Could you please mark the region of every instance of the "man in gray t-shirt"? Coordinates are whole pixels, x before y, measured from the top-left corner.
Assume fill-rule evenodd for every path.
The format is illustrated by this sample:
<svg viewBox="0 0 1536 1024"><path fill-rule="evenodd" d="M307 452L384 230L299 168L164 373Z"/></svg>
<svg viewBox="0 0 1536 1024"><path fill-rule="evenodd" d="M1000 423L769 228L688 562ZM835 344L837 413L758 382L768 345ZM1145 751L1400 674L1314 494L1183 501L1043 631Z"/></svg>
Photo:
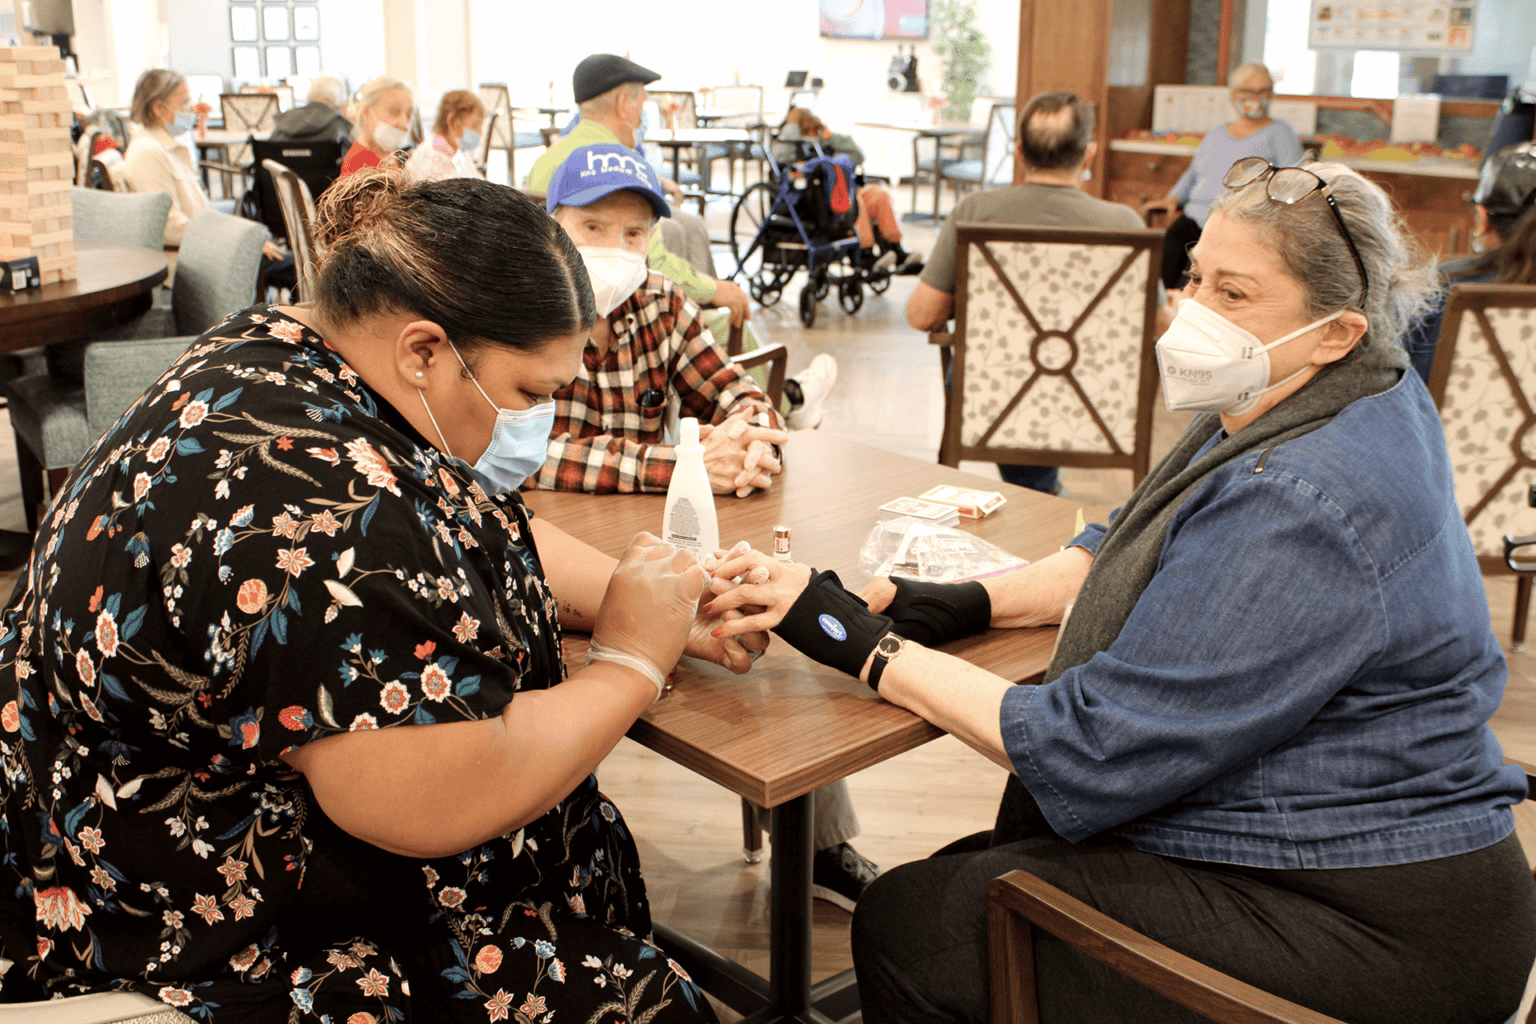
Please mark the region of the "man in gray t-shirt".
<svg viewBox="0 0 1536 1024"><path fill-rule="evenodd" d="M1006 189L976 192L960 202L949 215L906 309L908 321L916 330L935 330L952 318L957 223L985 222L1055 226L1078 226L1136 230L1144 227L1140 217L1130 207L1093 198L1082 191L1083 172L1095 154L1093 108L1068 91L1034 96L1021 112L1017 146L1025 171L1024 183ZM1058 468L1002 464L998 467L1004 481L1051 493L1059 491Z"/></svg>

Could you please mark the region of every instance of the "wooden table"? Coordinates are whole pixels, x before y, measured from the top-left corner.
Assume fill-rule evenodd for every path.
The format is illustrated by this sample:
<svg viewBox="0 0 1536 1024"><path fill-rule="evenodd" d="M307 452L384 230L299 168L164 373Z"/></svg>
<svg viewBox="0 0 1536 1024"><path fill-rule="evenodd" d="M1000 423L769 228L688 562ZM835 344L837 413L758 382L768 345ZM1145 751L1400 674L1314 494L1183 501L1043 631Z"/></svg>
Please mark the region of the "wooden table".
<svg viewBox="0 0 1536 1024"><path fill-rule="evenodd" d="M78 258L77 279L20 292L0 292L0 353L78 339L125 322L147 311L152 303L152 289L166 278L169 264L163 251L113 243L77 241L74 247Z"/></svg>
<svg viewBox="0 0 1536 1024"><path fill-rule="evenodd" d="M514 111L536 112L549 118L550 126L556 126L556 120L559 114L567 112L572 108L561 106L547 105L549 106L514 106L510 109Z"/></svg>
<svg viewBox="0 0 1536 1024"><path fill-rule="evenodd" d="M851 971L811 985L811 791L943 735L927 722L881 699L857 680L815 663L778 640L745 678L688 658L678 669L676 688L639 719L628 733L633 739L771 811L773 825L770 974L767 981L671 929L657 924L657 934L706 990L755 1022L840 1019L858 1007ZM786 446L786 471L767 493L716 499L723 546L743 539L770 551L774 524L790 525L794 560L833 570L855 587L859 546L876 521L878 506L895 497L914 496L941 482L1002 490L1009 502L985 520L960 526L1032 561L1056 551L1072 536L1079 504L861 445L818 431L801 431ZM618 556L638 529L660 532L663 495L589 495L537 492L525 496L536 513L608 553ZM991 631L944 649L1018 682L1039 681L1048 664L1056 629Z"/></svg>
<svg viewBox="0 0 1536 1024"><path fill-rule="evenodd" d="M673 173L673 181L677 181L680 171L681 149L712 144L726 146L728 152L736 145L751 146L757 139L749 132L736 128L694 128L696 129L659 130L653 135L647 135L645 141L671 150Z"/></svg>
<svg viewBox="0 0 1536 1024"><path fill-rule="evenodd" d="M940 220L939 207L942 182L942 171L943 163L941 150L946 138L977 133L978 129L968 124L946 123L935 125L912 122L858 122L858 126L913 133L913 196L912 209L901 219L908 220ZM932 213L922 213L916 210L917 192L917 175L921 171L918 150L920 143L923 138L932 138L936 140L935 157L932 173L934 188Z"/></svg>

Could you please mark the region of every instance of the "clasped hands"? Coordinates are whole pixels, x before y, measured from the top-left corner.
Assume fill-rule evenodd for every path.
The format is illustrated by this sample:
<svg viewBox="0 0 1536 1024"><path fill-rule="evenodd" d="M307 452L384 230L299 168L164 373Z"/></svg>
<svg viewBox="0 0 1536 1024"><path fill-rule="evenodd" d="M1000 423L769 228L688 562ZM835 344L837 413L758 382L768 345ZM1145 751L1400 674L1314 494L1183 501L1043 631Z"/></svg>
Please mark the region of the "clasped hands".
<svg viewBox="0 0 1536 1024"><path fill-rule="evenodd" d="M782 462L775 453L775 446L788 444L789 434L784 430L754 425L749 418L766 407L755 403L735 412L717 425L700 425L700 437L704 447L703 459L713 493L719 494L735 493L739 497L745 497L755 489L766 489L771 486L773 477L782 471Z"/></svg>

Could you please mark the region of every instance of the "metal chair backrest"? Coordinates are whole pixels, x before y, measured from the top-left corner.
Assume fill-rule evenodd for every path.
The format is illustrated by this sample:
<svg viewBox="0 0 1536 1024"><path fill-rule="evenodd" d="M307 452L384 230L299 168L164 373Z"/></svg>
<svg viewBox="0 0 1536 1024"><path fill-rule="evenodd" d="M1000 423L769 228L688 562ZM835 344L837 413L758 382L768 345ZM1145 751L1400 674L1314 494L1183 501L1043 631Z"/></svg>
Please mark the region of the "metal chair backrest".
<svg viewBox="0 0 1536 1024"><path fill-rule="evenodd" d="M488 113L483 130L481 142L474 156L476 168L482 178L486 177L486 169L498 127L502 120L502 115L500 111ZM511 150L508 148L509 158Z"/></svg>
<svg viewBox="0 0 1536 1024"><path fill-rule="evenodd" d="M1130 469L1137 484L1149 469L1153 407L1158 385L1154 346L1162 231L961 223L957 231L954 334L933 336L934 342L953 346L952 377L940 460L951 467L963 459L1026 464Z"/></svg>
<svg viewBox="0 0 1536 1024"><path fill-rule="evenodd" d="M255 135L266 135L272 132L279 109L278 97L270 93L243 93L221 94L220 99L225 131L245 132ZM228 156L230 165L244 168L254 160L249 144L230 147Z"/></svg>
<svg viewBox="0 0 1536 1024"><path fill-rule="evenodd" d="M647 90L647 97L657 104L660 115L660 123L654 126L657 131L674 127L678 129L692 129L697 127L696 110L694 93L687 91ZM672 109L672 120L669 121L668 109Z"/></svg>
<svg viewBox="0 0 1536 1024"><path fill-rule="evenodd" d="M273 183L285 225L285 234L295 261L299 300L307 302L310 298L311 279L315 260L315 248L313 236L314 206L313 198L305 182L290 169L273 160L264 160L262 166Z"/></svg>
<svg viewBox="0 0 1536 1024"><path fill-rule="evenodd" d="M717 126L736 126L745 127L762 122L764 113L764 88L759 85L731 85L713 87L709 93L709 101L707 105L718 110L739 112L734 116L727 117L713 122Z"/></svg>
<svg viewBox="0 0 1536 1024"><path fill-rule="evenodd" d="M513 133L514 129L509 90L506 83L479 83L478 94L486 112L487 121L484 133L488 144L486 152L493 148L511 150L513 143Z"/></svg>
<svg viewBox="0 0 1536 1024"><path fill-rule="evenodd" d="M1016 128L1016 105L1011 102L994 102L989 113L983 155L983 168L982 189L1012 185L1014 173L1014 155Z"/></svg>
<svg viewBox="0 0 1536 1024"><path fill-rule="evenodd" d="M1536 285L1460 284L1450 288L1429 381L1430 394L1438 407L1450 453L1456 497L1484 573L1510 573L1502 558L1504 534L1536 534L1536 514L1528 505L1528 485L1536 481L1536 314Z"/></svg>

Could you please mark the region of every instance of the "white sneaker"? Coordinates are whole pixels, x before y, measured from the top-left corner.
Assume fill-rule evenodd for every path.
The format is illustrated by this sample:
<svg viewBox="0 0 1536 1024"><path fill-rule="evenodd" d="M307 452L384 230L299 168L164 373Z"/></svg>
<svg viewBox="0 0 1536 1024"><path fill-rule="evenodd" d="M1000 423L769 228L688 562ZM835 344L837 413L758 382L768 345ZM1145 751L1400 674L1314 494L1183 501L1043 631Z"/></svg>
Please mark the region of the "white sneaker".
<svg viewBox="0 0 1536 1024"><path fill-rule="evenodd" d="M879 257L874 263L872 267L872 271L891 271L896 265L896 254L894 250L888 250Z"/></svg>
<svg viewBox="0 0 1536 1024"><path fill-rule="evenodd" d="M828 354L820 354L813 359L806 369L790 378L799 386L803 401L788 414L788 425L791 430L816 429L821 423L823 406L837 379L838 369L836 359Z"/></svg>

